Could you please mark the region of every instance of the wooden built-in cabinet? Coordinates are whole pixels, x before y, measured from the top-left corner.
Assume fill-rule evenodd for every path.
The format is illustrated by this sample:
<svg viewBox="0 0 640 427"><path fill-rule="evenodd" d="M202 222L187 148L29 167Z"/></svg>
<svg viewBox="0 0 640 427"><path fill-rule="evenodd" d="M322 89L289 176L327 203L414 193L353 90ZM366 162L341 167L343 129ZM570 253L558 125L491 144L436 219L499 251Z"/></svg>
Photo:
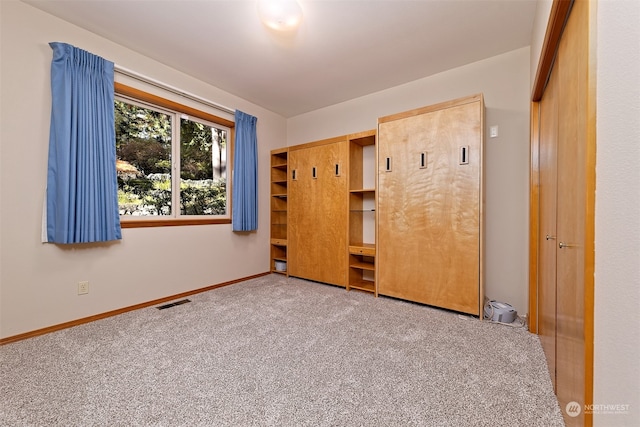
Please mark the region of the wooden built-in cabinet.
<svg viewBox="0 0 640 427"><path fill-rule="evenodd" d="M376 252L377 286L379 294L408 300L480 316L483 303L482 253L483 247L483 183L482 164L483 160L484 108L482 95L477 95L378 119L378 134L377 239Z"/></svg>
<svg viewBox="0 0 640 427"><path fill-rule="evenodd" d="M288 244L289 275L335 285L346 287L348 274L346 259L344 255L347 250L348 193L347 178L348 140L344 137L338 137L307 144L289 147L289 225Z"/></svg>
<svg viewBox="0 0 640 427"><path fill-rule="evenodd" d="M290 147L272 153L272 228L271 255L273 264L286 259L288 275L316 281L412 301L481 316L483 303L483 184L484 100L480 94L381 118L377 129Z"/></svg>
<svg viewBox="0 0 640 427"><path fill-rule="evenodd" d="M349 216L348 229L349 237L348 256L349 274L347 286L347 290L356 289L374 293L377 297L377 289L375 285L375 223L376 219L375 204L375 176L376 172L375 153L376 131L372 130L348 135L349 149Z"/></svg>
<svg viewBox="0 0 640 427"><path fill-rule="evenodd" d="M270 178L271 182L270 242L270 268L273 273L287 274L287 258L288 210L288 149L285 148L271 151L271 174Z"/></svg>

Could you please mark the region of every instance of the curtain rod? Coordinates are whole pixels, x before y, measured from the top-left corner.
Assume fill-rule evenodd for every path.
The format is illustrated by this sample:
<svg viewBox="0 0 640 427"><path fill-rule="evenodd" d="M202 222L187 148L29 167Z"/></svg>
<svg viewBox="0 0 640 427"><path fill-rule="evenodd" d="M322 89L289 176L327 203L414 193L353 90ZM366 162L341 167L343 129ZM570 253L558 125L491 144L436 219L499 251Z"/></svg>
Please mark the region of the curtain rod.
<svg viewBox="0 0 640 427"><path fill-rule="evenodd" d="M235 110L221 105L208 100L164 83L120 66L114 63L114 69L116 72L129 77L181 96L191 100L196 101L226 113L233 115L235 114Z"/></svg>

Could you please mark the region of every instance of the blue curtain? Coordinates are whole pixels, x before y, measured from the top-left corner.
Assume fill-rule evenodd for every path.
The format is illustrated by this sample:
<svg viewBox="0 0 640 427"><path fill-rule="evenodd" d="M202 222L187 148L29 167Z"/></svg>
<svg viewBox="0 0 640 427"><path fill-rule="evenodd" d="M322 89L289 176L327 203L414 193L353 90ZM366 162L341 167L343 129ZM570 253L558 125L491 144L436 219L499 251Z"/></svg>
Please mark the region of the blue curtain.
<svg viewBox="0 0 640 427"><path fill-rule="evenodd" d="M232 231L245 231L258 230L257 183L257 145L256 126L257 118L237 110L235 116L235 130L234 163L232 193Z"/></svg>
<svg viewBox="0 0 640 427"><path fill-rule="evenodd" d="M46 203L46 229L48 242L65 244L107 241L121 239L121 230L118 210L114 118L114 63L65 43L54 42L49 44L53 50L51 69L52 101Z"/></svg>

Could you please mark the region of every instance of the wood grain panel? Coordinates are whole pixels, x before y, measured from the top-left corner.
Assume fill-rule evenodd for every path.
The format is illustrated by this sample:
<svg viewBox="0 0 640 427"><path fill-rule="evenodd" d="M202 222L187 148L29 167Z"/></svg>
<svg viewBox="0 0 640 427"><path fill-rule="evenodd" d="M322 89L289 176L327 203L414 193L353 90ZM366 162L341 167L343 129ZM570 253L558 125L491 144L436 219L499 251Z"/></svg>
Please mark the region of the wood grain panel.
<svg viewBox="0 0 640 427"><path fill-rule="evenodd" d="M558 49L558 68L552 72L558 74L558 96L560 103L558 110L558 144L557 199L557 304L556 391L561 407L571 401L585 404L585 336L584 332L585 312L585 234L587 121L586 107L588 99L587 77L589 54L588 22L589 6L588 1L575 1ZM570 426L585 425L584 411L577 417L565 417L565 423Z"/></svg>
<svg viewBox="0 0 640 427"><path fill-rule="evenodd" d="M539 181L539 196L540 230L537 236L539 256L538 281L538 331L555 391L556 329L556 260L557 244L556 233L557 173L558 115L557 72L552 74L541 102L539 126L540 126L539 166L540 170Z"/></svg>
<svg viewBox="0 0 640 427"><path fill-rule="evenodd" d="M320 228L316 227L316 237L318 244L314 252L316 264L323 266L314 280L346 287L348 276L348 260L345 255L348 251L348 198L347 175L344 171L347 165L348 151L347 139L324 147L319 155L321 162L318 171L318 184L321 188L321 199L318 209ZM337 177L335 171L336 164L343 171Z"/></svg>
<svg viewBox="0 0 640 427"><path fill-rule="evenodd" d="M468 103L483 102L483 95L481 94L474 95L456 99L411 110L382 117L377 120L379 124L425 114L446 109L450 107L459 106Z"/></svg>
<svg viewBox="0 0 640 427"><path fill-rule="evenodd" d="M482 115L480 102L474 102L416 115L411 114L399 115L398 119L379 123L378 244L379 293L472 314L479 315L480 245L480 166L482 159L481 131ZM463 145L469 147L469 164L460 166L460 149ZM421 168L421 153L427 153L427 168ZM387 156L391 159L392 171L385 172Z"/></svg>
<svg viewBox="0 0 640 427"><path fill-rule="evenodd" d="M289 265L290 275L346 287L348 270L346 254L347 250L347 221L348 207L347 173L335 174L335 165L339 163L341 170L346 166L347 152L347 144L345 139L341 139L336 142L306 145L307 148L291 150L289 154L290 171L296 170L297 179L289 182ZM316 167L316 178L313 178L312 171Z"/></svg>
<svg viewBox="0 0 640 427"><path fill-rule="evenodd" d="M288 264L289 274L293 276L304 277L311 274L312 262L311 255L306 248L313 236L310 232L316 224L315 209L310 209L316 202L316 197L310 173L312 160L308 150L291 150L289 156L288 213L289 217L288 240ZM296 179L291 179L295 173Z"/></svg>

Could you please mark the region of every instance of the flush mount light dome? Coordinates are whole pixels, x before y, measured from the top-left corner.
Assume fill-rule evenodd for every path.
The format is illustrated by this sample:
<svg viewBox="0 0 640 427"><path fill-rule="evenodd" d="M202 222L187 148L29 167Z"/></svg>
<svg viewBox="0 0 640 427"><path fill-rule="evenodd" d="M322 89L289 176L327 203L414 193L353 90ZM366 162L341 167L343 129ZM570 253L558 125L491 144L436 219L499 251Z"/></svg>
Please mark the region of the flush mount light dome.
<svg viewBox="0 0 640 427"><path fill-rule="evenodd" d="M265 25L270 28L279 31L288 31L295 30L299 25L302 19L302 9L296 0L258 0L258 11L260 18Z"/></svg>

